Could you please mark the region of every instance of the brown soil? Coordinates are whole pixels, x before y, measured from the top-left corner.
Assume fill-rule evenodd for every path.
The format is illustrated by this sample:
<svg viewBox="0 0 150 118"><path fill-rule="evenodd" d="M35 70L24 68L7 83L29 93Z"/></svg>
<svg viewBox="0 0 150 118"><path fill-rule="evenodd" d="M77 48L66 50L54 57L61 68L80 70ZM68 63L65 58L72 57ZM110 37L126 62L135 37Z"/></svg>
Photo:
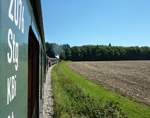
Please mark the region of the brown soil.
<svg viewBox="0 0 150 118"><path fill-rule="evenodd" d="M150 61L97 61L94 62L72 62L69 66L75 71L81 74L86 76L88 79L95 80L106 87L107 87L120 92L122 95L126 95L136 99L137 101L150 105Z"/></svg>

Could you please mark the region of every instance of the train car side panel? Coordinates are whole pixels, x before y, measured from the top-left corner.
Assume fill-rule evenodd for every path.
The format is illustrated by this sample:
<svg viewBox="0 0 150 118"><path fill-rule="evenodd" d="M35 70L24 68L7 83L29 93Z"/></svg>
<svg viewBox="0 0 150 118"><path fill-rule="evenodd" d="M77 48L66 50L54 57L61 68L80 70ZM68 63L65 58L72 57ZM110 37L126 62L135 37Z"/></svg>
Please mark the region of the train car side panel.
<svg viewBox="0 0 150 118"><path fill-rule="evenodd" d="M0 48L1 46L0 55L0 107L0 118L27 118L27 91L28 83L27 85L28 79L28 39L29 27L31 23L31 19L30 10L31 10L29 1L23 0L13 0L5 1L0 0L0 22L1 26L0 31Z"/></svg>

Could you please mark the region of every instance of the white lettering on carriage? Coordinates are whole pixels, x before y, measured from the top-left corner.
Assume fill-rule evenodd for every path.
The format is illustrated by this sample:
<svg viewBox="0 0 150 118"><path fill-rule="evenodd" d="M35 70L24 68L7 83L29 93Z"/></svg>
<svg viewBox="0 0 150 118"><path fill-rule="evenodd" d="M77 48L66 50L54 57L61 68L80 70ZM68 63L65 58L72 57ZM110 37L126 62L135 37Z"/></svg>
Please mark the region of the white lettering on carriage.
<svg viewBox="0 0 150 118"><path fill-rule="evenodd" d="M12 101L13 102L16 97L17 93L16 94L17 86L17 73L19 66L19 42L17 42L16 37L15 31L12 31L12 28L9 28L8 31L7 38L8 44L7 61L10 66L14 68L15 73L7 78L7 97L6 102L7 100L7 105L10 105ZM19 29L21 35L22 32L24 35L24 7L23 0L10 0L10 2L8 12L8 17L11 22ZM12 111L8 114L8 118L14 118L15 113ZM14 72L14 71L11 70L11 72ZM13 26L12 23L11 26ZM18 32L17 34L19 34Z"/></svg>
<svg viewBox="0 0 150 118"><path fill-rule="evenodd" d="M7 106L16 96L16 76L17 75L13 76L7 79Z"/></svg>
<svg viewBox="0 0 150 118"><path fill-rule="evenodd" d="M8 16L12 22L16 23L15 24L19 29L20 30L21 30L23 34L24 32L24 6L22 0L11 0L10 3L8 12Z"/></svg>
<svg viewBox="0 0 150 118"><path fill-rule="evenodd" d="M9 29L8 34L8 40L9 52L7 52L7 59L9 64L12 64L10 63L15 64L15 69L17 72L18 68L18 63L19 49L19 43L15 41L15 33L14 35L11 29Z"/></svg>
<svg viewBox="0 0 150 118"><path fill-rule="evenodd" d="M8 116L8 118L14 118L14 113L12 111L11 115Z"/></svg>

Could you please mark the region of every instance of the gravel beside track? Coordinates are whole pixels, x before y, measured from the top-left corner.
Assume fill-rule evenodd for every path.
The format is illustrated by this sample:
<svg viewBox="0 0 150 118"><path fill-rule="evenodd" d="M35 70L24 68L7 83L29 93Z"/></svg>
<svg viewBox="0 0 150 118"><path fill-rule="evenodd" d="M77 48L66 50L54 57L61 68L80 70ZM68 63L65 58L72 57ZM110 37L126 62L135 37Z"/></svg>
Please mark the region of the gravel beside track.
<svg viewBox="0 0 150 118"><path fill-rule="evenodd" d="M49 68L46 78L46 82L44 84L44 94L43 109L43 118L53 118L53 113L54 115L53 108L53 98L52 91L51 76L51 71L53 67L53 66Z"/></svg>

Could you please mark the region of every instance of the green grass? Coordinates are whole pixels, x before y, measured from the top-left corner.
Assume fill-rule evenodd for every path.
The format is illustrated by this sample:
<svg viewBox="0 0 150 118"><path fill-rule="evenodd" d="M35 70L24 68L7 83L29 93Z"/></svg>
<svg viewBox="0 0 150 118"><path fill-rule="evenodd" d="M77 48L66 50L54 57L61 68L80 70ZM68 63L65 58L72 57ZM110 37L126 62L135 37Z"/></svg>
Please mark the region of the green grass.
<svg viewBox="0 0 150 118"><path fill-rule="evenodd" d="M54 117L63 118L68 118L72 117L75 118L86 117L95 118L93 117L102 118L123 118L127 116L129 117L127 118L150 118L150 107L144 105L128 99L128 98L122 96L117 93L114 92L104 88L103 86L95 84L95 83L88 80L83 76L71 70L68 66L68 62L62 62L54 67L52 71L52 83L53 87L54 103Z"/></svg>

